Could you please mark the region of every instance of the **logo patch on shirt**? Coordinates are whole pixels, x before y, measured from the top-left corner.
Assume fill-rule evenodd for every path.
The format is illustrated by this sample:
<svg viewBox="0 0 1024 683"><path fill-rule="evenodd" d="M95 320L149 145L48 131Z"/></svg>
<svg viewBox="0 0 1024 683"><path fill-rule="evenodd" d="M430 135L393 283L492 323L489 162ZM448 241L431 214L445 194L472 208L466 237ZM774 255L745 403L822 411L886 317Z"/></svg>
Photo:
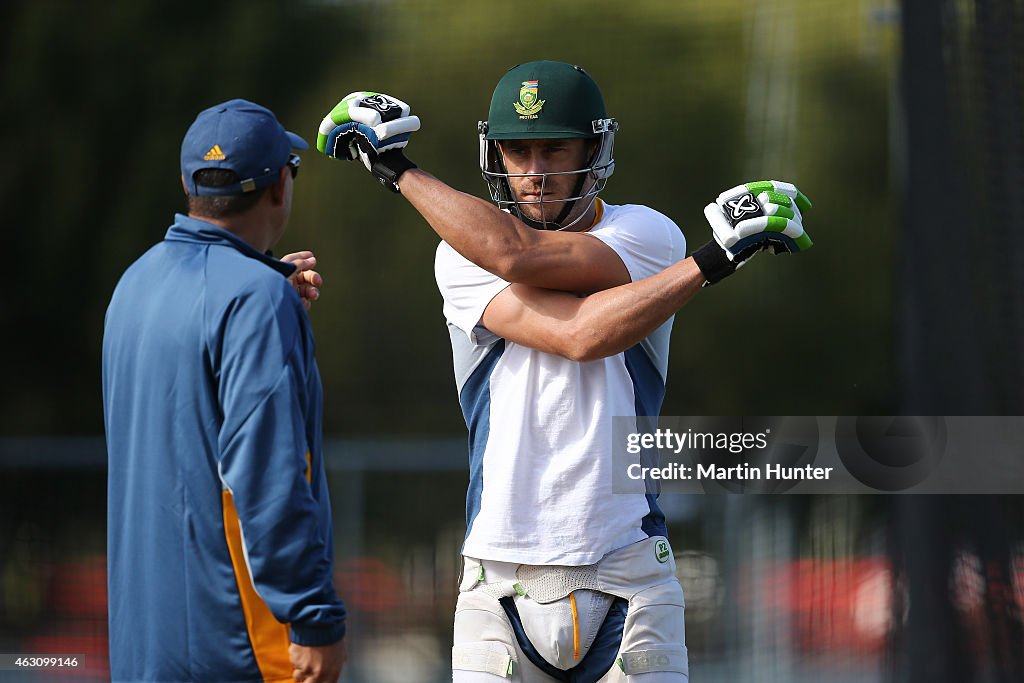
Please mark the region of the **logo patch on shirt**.
<svg viewBox="0 0 1024 683"><path fill-rule="evenodd" d="M663 563L667 562L671 554L669 544L664 540L660 540L656 542L654 550L656 559L659 563Z"/></svg>

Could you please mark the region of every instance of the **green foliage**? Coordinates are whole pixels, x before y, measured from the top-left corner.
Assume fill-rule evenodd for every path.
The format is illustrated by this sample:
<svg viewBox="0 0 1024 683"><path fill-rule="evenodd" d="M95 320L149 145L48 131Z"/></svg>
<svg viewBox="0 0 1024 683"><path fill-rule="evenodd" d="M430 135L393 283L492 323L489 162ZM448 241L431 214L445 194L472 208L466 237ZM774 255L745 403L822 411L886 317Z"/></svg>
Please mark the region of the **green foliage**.
<svg viewBox="0 0 1024 683"><path fill-rule="evenodd" d="M805 223L816 248L800 256L759 256L738 275L702 293L677 316L665 414L817 414L873 412L889 404L891 392L891 244L895 231L888 193L887 108L890 68L884 36L872 42L863 2L781 2L753 11L743 2L518 2L350 2L166 4L115 1L101 14L83 4L23 3L7 12L1 93L7 163L2 171L9 253L34 265L26 288L7 299L6 356L14 361L0 425L4 432L95 432L100 429L99 356L103 309L121 271L164 233L174 210L182 210L177 158L181 136L200 108L231 97L246 97L271 107L286 126L313 141L321 117L348 92L370 88L408 101L424 123L407 148L411 159L458 189L485 196L477 165L476 121L485 117L492 87L508 67L538 58L580 63L601 84L610 114L620 120L616 173L605 194L609 202L649 204L680 223L691 250L710 238L701 208L722 190L748 179L775 178L795 182L816 203ZM459 433L463 428L450 367L450 348L431 267L437 239L417 213L354 165L305 153L289 230L277 252L313 248L325 279L323 296L312 312L325 388L327 433Z"/></svg>
<svg viewBox="0 0 1024 683"><path fill-rule="evenodd" d="M238 1L217 3L140 3L117 0L99 10L89 3L26 2L8 10L0 108L4 113L3 146L8 157L2 184L7 250L23 268L20 291L8 288L12 311L5 316L5 357L11 359L7 393L3 395L2 428L5 433L60 432L95 432L101 429L99 367L103 312L122 270L164 234L174 211L185 209L177 166L181 137L200 109L239 95L272 107L287 124L301 125L290 106L309 83L321 80L326 57L340 54L331 40L336 25L350 25L354 38L343 50L358 50L360 32L351 18L332 8L309 9L284 3Z"/></svg>

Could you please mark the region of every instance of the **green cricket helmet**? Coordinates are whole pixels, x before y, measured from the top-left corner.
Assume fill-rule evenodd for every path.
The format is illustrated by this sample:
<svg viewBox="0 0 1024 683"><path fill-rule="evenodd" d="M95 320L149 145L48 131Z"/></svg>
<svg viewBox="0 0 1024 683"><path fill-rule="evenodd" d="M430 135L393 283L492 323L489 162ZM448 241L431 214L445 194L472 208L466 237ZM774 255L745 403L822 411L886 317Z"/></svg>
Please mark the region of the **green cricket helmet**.
<svg viewBox="0 0 1024 683"><path fill-rule="evenodd" d="M536 228L559 230L570 228L586 213L614 171L614 136L619 124L607 115L603 98L597 84L581 67L554 61L535 61L514 66L500 80L493 93L487 120L479 122L480 168L493 200L499 208L506 209L528 224ZM554 173L508 174L499 144L503 140L560 138L597 139L598 143L586 167L574 170ZM576 175L578 179L572 195L566 199L546 200L543 192L549 175ZM509 183L509 177L533 177L542 176L540 198L534 201L517 201ZM521 205L565 202L556 220L537 221L526 217L521 210Z"/></svg>

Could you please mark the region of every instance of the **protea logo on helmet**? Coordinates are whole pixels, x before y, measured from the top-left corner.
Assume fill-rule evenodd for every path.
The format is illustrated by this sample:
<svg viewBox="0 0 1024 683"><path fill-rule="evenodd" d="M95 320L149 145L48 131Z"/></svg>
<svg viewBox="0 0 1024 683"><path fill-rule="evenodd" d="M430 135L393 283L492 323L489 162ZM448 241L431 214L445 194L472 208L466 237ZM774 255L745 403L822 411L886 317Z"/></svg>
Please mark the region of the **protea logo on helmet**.
<svg viewBox="0 0 1024 683"><path fill-rule="evenodd" d="M545 103L545 100L539 100L538 90L539 80L523 81L519 96L519 102L515 102L514 106L521 118L531 119L535 119Z"/></svg>

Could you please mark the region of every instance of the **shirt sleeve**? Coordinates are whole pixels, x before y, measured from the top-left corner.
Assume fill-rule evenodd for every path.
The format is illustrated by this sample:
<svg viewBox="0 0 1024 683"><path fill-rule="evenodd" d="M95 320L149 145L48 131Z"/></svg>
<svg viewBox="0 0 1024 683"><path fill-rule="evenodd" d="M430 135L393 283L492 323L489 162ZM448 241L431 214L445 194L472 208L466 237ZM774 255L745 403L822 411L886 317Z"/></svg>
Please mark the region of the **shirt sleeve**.
<svg viewBox="0 0 1024 683"><path fill-rule="evenodd" d="M334 590L329 501L321 467L316 480L309 480L307 454L316 446L307 439L308 412L320 409L307 403L312 399L307 390L309 373L316 371L307 319L294 292L283 280L278 286L257 287L237 297L224 315L216 370L223 423L219 439L220 454L219 473L224 487L231 495L241 531L243 550L254 588L277 620L291 625L291 641L305 645L323 645L338 641L345 633L346 610Z"/></svg>
<svg viewBox="0 0 1024 683"><path fill-rule="evenodd" d="M636 205L615 207L615 213L589 233L612 248L622 260L628 271L633 282L656 274L686 257L685 240L677 225L669 218L653 209Z"/></svg>
<svg viewBox="0 0 1024 683"><path fill-rule="evenodd" d="M470 262L459 254L445 242L441 242L437 249L435 260L435 278L444 302L443 311L447 321L465 333L471 343L480 345L489 343L498 337L482 326L481 320L487 306L493 298L511 284L510 283Z"/></svg>

